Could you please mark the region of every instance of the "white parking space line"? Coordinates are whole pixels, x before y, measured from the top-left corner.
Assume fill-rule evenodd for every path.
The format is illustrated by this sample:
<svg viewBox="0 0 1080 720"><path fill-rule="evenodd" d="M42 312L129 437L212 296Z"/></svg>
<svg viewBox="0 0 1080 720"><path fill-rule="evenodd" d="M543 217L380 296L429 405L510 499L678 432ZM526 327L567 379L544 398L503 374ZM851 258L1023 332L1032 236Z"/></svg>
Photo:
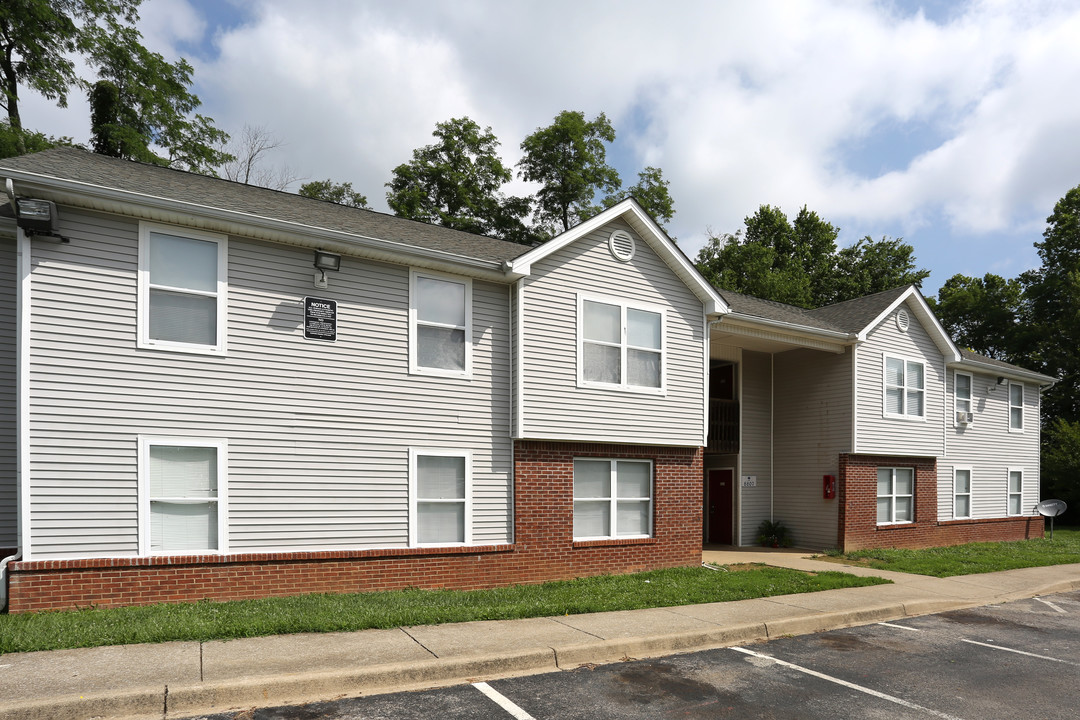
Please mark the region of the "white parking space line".
<svg viewBox="0 0 1080 720"><path fill-rule="evenodd" d="M918 628L909 627L895 624L887 622L880 622L876 624L892 628L902 629L914 632L921 632L922 630Z"/></svg>
<svg viewBox="0 0 1080 720"><path fill-rule="evenodd" d="M946 720L961 720L954 716L921 706L912 702L831 676L741 647L731 647L730 649L758 658L769 660L782 666L791 668L800 672L882 699L886 700L911 709L921 711Z"/></svg>
<svg viewBox="0 0 1080 720"><path fill-rule="evenodd" d="M1013 653L1040 659L1052 661L1074 666L1080 666L1080 663L1078 663L1066 660L1005 647L989 643L985 643L963 638L959 638L963 642L989 648Z"/></svg>
<svg viewBox="0 0 1080 720"><path fill-rule="evenodd" d="M519 707L503 695L492 688L485 682L472 683L477 689L511 715L516 720L536 720L532 716Z"/></svg>
<svg viewBox="0 0 1080 720"><path fill-rule="evenodd" d="M1032 598L1048 606L1059 613L1068 614L1068 612L1052 602L1039 597Z"/></svg>

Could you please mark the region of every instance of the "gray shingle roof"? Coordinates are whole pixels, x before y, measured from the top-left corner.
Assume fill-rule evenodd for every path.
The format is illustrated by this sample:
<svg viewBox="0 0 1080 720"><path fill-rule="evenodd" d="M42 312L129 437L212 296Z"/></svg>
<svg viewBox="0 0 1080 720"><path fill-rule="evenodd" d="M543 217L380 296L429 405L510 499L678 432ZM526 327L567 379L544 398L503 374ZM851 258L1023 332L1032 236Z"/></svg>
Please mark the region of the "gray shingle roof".
<svg viewBox="0 0 1080 720"><path fill-rule="evenodd" d="M843 332L841 328L821 318L814 316L811 311L799 307L760 298L728 290L717 288L718 291L734 312L756 318L798 325L830 331Z"/></svg>
<svg viewBox="0 0 1080 720"><path fill-rule="evenodd" d="M972 351L965 348L959 348L961 354L962 360L973 362L986 366L1001 368L1002 371L1022 371L1026 374L1034 374L1046 379L1048 381L1054 381L1056 378L1012 364L989 357Z"/></svg>
<svg viewBox="0 0 1080 720"><path fill-rule="evenodd" d="M847 332L859 332L863 330L911 286L903 286L862 297L826 306L809 311L814 317L831 324Z"/></svg>
<svg viewBox="0 0 1080 720"><path fill-rule="evenodd" d="M409 246L452 253L463 257L495 262L512 259L528 251L527 246L404 219L373 211L353 208L282 192L153 165L108 157L69 147L60 147L34 154L0 160L0 177L6 169L92 184L112 189L182 201L237 213L267 218L400 243Z"/></svg>

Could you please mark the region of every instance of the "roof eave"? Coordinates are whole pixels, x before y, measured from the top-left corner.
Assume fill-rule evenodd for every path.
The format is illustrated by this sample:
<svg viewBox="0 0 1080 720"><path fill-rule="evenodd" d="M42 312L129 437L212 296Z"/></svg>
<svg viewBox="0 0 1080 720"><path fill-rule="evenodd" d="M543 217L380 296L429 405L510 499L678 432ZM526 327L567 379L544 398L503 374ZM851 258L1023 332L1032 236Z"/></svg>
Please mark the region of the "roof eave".
<svg viewBox="0 0 1080 720"><path fill-rule="evenodd" d="M207 228L244 235L242 228L258 229L257 237L287 244L324 249L384 261L441 269L504 282L509 279L503 260L485 260L434 249L417 247L402 243L354 233L209 206L203 204L113 188L31 172L0 168L0 174L18 183L17 189L22 193L31 192L36 196L66 205L122 214L140 216L136 208L146 208L200 218ZM97 202L87 202L88 197Z"/></svg>

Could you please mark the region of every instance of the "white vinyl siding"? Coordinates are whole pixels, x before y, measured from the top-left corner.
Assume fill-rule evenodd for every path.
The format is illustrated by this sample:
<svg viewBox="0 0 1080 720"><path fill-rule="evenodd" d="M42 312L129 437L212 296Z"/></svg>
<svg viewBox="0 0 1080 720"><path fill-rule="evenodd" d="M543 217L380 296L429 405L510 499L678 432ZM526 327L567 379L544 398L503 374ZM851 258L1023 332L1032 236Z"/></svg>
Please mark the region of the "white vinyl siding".
<svg viewBox="0 0 1080 720"><path fill-rule="evenodd" d="M18 546L17 469L17 355L16 316L17 302L17 247L14 237L0 229L0 549L13 549Z"/></svg>
<svg viewBox="0 0 1080 720"><path fill-rule="evenodd" d="M140 554L200 554L227 551L227 443L223 440L200 438L187 438L139 436Z"/></svg>
<svg viewBox="0 0 1080 720"><path fill-rule="evenodd" d="M416 546L460 545L471 543L471 458L468 452L450 449L410 449L410 515L409 545Z"/></svg>
<svg viewBox="0 0 1080 720"><path fill-rule="evenodd" d="M631 262L618 262L608 250L607 242L612 229L622 229L633 234L628 225L612 223L535 263L524 287L522 422L524 438L553 440L638 443L700 447L704 433L704 319L702 303L643 240L635 236L637 250ZM645 309L663 308L663 395L654 390L629 393L613 386L579 384L579 341L577 321L579 297L616 298L621 305Z"/></svg>
<svg viewBox="0 0 1080 720"><path fill-rule="evenodd" d="M953 471L953 517L959 519L971 517L971 503L972 469L968 467L956 467Z"/></svg>
<svg viewBox="0 0 1080 720"><path fill-rule="evenodd" d="M878 454L923 457L940 457L945 453L944 432L946 408L952 414L953 398L946 400L945 389L947 376L944 355L918 320L918 316L909 306L910 323L907 332L900 332L894 319L895 314L884 319L867 334L867 340L858 346L856 371L857 429L854 451L861 454ZM921 395L922 415L892 414L886 411L887 382L885 377L887 357L904 360L904 409L911 408L907 392L913 390L911 401L917 402L913 397ZM909 387L908 376L908 363L922 364L922 392Z"/></svg>
<svg viewBox="0 0 1080 720"><path fill-rule="evenodd" d="M226 351L227 323L227 241L224 236L178 227L141 223L139 230L139 347L197 353L222 354Z"/></svg>
<svg viewBox="0 0 1080 720"><path fill-rule="evenodd" d="M234 237L229 238L229 352L227 357L135 351L138 250L138 224L118 217L65 209L61 214L61 233L72 238L71 244L34 243L33 355L29 392L35 418L31 431L32 552L36 558L138 555L136 436L146 434L229 438L229 552L408 547L409 447L467 448L472 457L472 544L502 544L511 538L510 348L507 285L472 280L473 339L471 379L408 374L410 271L408 267L345 258L325 294L338 302L338 343L313 343L303 340L303 297L311 293L311 250Z"/></svg>
<svg viewBox="0 0 1080 720"><path fill-rule="evenodd" d="M1012 432L1023 432L1025 427L1024 408L1025 403L1024 399L1025 389L1022 383L1011 382L1008 384L1009 430Z"/></svg>
<svg viewBox="0 0 1080 720"><path fill-rule="evenodd" d="M770 519L772 514L773 487L772 462L773 453L772 436L773 409L772 356L768 353L741 351L741 361L737 366L736 386L740 403L740 415L739 476L753 476L754 488L742 487L741 477L736 477L739 527L742 545L757 544L757 529L762 520Z"/></svg>
<svg viewBox="0 0 1080 720"><path fill-rule="evenodd" d="M636 460L604 460L588 458L574 460L574 539L579 540L634 537L649 537L652 533L652 462Z"/></svg>
<svg viewBox="0 0 1080 720"><path fill-rule="evenodd" d="M886 524L909 523L914 521L915 472L913 468L904 468L878 467L877 472L877 524Z"/></svg>
<svg viewBox="0 0 1080 720"><path fill-rule="evenodd" d="M472 346L472 284L471 279L416 271L411 272L409 357L410 371L414 373L441 375L453 377L467 377L471 374Z"/></svg>
<svg viewBox="0 0 1080 720"><path fill-rule="evenodd" d="M997 385L997 375L971 372L972 422L968 424L947 423L947 455L938 461L938 518L953 518L951 503L955 467L974 467L971 483L971 519L1004 518L1008 513L1007 480L1009 469L1021 470L1021 515L1033 515L1033 505L1039 500L1039 433L1033 422L1023 433L1010 432L1008 385ZM1039 392L1029 385L1025 394L1024 415L1029 419L1039 417ZM949 372L948 395L955 398L953 380L959 375Z"/></svg>
<svg viewBox="0 0 1080 720"><path fill-rule="evenodd" d="M851 452L852 430L852 353L839 354L803 349L776 354L773 374L776 382L774 414L775 452L774 516L790 528L794 544L807 548L829 548L837 545L839 499L823 498L822 479L824 475L839 475L839 453Z"/></svg>

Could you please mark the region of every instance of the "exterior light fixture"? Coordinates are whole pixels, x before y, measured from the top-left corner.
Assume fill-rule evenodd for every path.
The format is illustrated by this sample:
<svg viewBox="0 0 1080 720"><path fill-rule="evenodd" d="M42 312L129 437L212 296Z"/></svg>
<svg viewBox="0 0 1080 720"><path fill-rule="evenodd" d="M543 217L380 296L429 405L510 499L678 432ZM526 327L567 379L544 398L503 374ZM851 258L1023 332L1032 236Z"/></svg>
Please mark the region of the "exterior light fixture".
<svg viewBox="0 0 1080 720"><path fill-rule="evenodd" d="M316 250L314 256L314 267L320 272L315 276L314 285L317 288L326 288L328 285L326 274L326 270L335 271L339 271L341 263L341 256L336 254L325 252L320 250Z"/></svg>
<svg viewBox="0 0 1080 720"><path fill-rule="evenodd" d="M1007 380L1006 378L1002 376L998 376L996 381L998 386L1001 386L1006 384Z"/></svg>
<svg viewBox="0 0 1080 720"><path fill-rule="evenodd" d="M58 216L56 206L53 201L28 198L16 198L13 204L17 227L21 229L29 236L39 236L52 238L68 243L68 239L58 235Z"/></svg>

